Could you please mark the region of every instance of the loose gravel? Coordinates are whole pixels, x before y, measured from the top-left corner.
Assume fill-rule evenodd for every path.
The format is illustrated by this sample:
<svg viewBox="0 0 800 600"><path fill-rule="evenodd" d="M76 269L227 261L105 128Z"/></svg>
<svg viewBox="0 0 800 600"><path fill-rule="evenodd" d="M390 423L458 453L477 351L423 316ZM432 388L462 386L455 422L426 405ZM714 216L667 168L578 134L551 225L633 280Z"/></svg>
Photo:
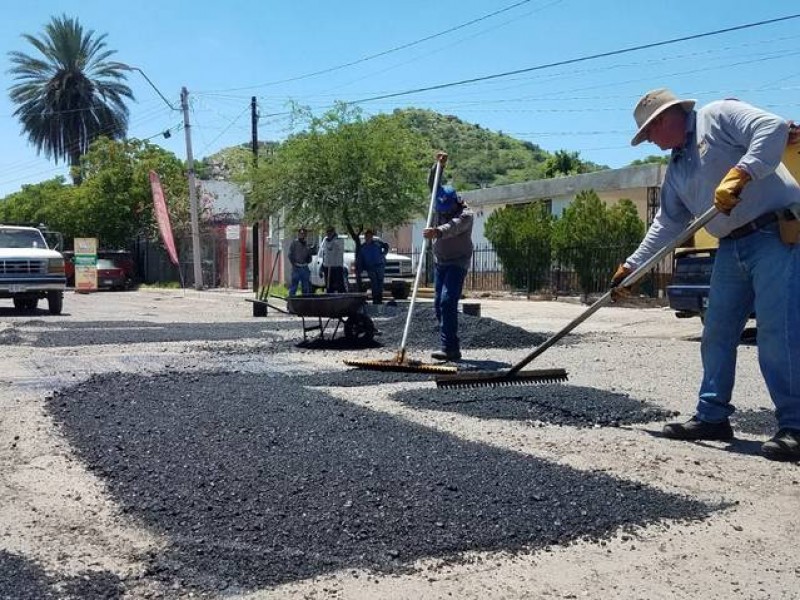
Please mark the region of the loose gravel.
<svg viewBox="0 0 800 600"><path fill-rule="evenodd" d="M735 431L757 435L771 436L777 432L778 428L778 424L773 410L765 409L760 409L756 410L739 410L735 412L731 419Z"/></svg>
<svg viewBox="0 0 800 600"><path fill-rule="evenodd" d="M463 313L458 315L459 322L458 333L463 349L478 348L493 348L504 349L529 347L533 349L547 339L547 335L537 332L532 332L489 318L477 317ZM434 349L440 347L438 328L434 308L430 305L421 305L415 307L407 343L410 348ZM403 331L408 313L405 308L398 308L394 315L376 319L375 323L382 333L379 340L384 344L397 347L401 343Z"/></svg>
<svg viewBox="0 0 800 600"><path fill-rule="evenodd" d="M198 593L232 592L299 580L340 569L363 568L390 573L408 570L416 559L435 556L456 561L467 550L503 550L520 553L581 539L601 539L618 530L666 520L701 520L719 507L596 472L582 472L533 457L458 438L352 404L305 386L298 378L227 372L163 373L150 377L132 374L101 374L49 398L48 407L62 431L88 468L104 479L120 508L170 540L167 550L149 555L147 577L194 588ZM618 419L642 409L641 403L625 404L621 398L609 398L599 414L613 404L623 406ZM566 402L571 392L564 389L559 402ZM448 392L437 398L457 397Z"/></svg>

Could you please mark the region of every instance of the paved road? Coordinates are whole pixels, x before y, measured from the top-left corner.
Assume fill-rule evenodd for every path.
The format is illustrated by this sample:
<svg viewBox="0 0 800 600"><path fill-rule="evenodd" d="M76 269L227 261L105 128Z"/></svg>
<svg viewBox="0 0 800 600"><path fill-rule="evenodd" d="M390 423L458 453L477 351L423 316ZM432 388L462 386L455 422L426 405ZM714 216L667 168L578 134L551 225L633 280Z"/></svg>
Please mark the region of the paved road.
<svg viewBox="0 0 800 600"><path fill-rule="evenodd" d="M132 293L67 294L64 316L20 315L0 306L0 416L0 598L604 598L797 598L800 572L792 540L799 535L800 473L797 465L769 463L756 455L759 443L774 425L752 345L741 346L736 394L738 436L733 444L682 444L657 437L661 424L675 413L691 413L699 375L699 320L678 320L665 309L605 308L536 361L538 366L567 368L571 380L564 386L458 392L437 390L426 377L346 371L342 357L390 356L393 348L310 350L295 347L302 335L298 319L274 313L257 320L244 293L146 290ZM466 366L501 368L530 351L526 344L560 328L584 308L572 303L481 300L483 321L463 320ZM419 321L412 354L422 358L435 344L435 333L426 348L426 322ZM398 315L374 315L388 340L398 326Z"/></svg>

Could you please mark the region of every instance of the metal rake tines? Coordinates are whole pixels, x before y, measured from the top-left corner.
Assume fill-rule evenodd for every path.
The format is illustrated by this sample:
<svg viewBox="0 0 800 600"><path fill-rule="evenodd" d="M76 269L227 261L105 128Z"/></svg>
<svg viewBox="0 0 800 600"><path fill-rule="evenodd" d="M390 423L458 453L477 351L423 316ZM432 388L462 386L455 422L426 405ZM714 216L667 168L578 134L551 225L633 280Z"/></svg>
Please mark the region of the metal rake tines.
<svg viewBox="0 0 800 600"><path fill-rule="evenodd" d="M564 382L568 379L567 372L563 369L548 369L533 371L522 371L512 374L501 372L496 372L480 374L460 374L441 377L436 379L436 386L442 388L461 388L500 387L555 384Z"/></svg>

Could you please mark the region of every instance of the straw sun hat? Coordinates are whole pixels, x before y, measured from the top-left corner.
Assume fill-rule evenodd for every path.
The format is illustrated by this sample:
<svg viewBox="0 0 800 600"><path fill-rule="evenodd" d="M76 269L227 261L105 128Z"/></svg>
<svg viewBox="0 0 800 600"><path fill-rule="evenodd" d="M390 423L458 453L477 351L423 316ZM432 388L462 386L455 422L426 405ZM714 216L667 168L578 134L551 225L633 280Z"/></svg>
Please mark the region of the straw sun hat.
<svg viewBox="0 0 800 600"><path fill-rule="evenodd" d="M659 115L672 106L679 105L687 112L691 112L697 101L693 99L681 100L668 89L663 88L648 92L639 101L634 110L634 116L638 129L631 141L631 145L636 146L645 140L647 128Z"/></svg>

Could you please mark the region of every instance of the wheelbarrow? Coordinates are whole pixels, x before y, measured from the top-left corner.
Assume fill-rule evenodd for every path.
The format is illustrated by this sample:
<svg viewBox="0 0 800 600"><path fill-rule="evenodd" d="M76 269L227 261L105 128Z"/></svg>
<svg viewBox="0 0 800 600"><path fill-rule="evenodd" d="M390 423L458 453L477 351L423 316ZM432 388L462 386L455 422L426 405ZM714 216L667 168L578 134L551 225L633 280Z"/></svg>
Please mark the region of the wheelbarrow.
<svg viewBox="0 0 800 600"><path fill-rule="evenodd" d="M321 294L305 296L298 296L287 298L287 306L289 313L302 317L304 342L308 341L308 332L318 331L317 339L325 339L326 333L333 325L333 331L328 339L334 339L338 331L342 328L345 338L352 342L368 342L372 340L375 334L375 327L373 321L366 313L365 308L368 295L359 293L346 293L342 294ZM312 324L307 324L307 319L311 320Z"/></svg>

